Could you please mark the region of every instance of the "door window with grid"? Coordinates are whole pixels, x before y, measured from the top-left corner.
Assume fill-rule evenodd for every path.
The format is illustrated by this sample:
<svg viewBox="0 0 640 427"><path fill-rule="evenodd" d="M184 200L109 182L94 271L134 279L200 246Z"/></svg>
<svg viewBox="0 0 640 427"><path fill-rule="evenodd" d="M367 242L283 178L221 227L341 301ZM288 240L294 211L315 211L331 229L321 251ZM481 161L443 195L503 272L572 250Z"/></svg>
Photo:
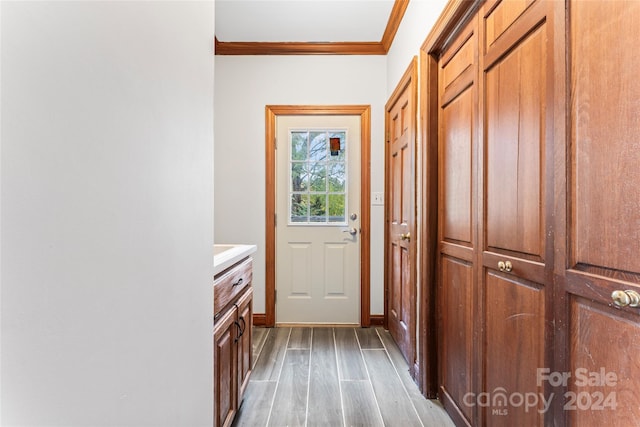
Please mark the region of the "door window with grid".
<svg viewBox="0 0 640 427"><path fill-rule="evenodd" d="M347 130L323 130L300 129L289 131L290 141L289 172L289 225L345 225L347 221L346 217L347 207L347 170L345 146Z"/></svg>

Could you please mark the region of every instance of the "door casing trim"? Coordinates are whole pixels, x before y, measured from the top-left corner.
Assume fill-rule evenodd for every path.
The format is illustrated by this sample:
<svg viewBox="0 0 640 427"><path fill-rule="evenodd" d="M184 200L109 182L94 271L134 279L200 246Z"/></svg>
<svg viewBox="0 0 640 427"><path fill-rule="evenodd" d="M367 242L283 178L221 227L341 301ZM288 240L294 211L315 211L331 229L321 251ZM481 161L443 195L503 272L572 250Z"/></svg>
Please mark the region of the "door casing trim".
<svg viewBox="0 0 640 427"><path fill-rule="evenodd" d="M328 115L355 115L360 116L361 148L361 192L360 201L361 207L360 218L361 236L360 247L360 322L362 327L369 327L371 322L370 307L370 178L371 137L370 124L371 105L266 105L265 110L265 186L265 312L265 327L275 327L275 321L276 301L275 297L276 285L276 221L276 118L281 115L311 115L315 116Z"/></svg>

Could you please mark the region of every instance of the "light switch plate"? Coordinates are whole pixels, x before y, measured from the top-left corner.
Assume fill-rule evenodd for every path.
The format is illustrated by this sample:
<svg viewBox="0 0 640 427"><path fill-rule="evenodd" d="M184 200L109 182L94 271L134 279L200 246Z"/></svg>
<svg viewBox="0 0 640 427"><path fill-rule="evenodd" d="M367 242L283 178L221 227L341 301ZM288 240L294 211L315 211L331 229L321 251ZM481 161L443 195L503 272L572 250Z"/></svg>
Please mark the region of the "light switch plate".
<svg viewBox="0 0 640 427"><path fill-rule="evenodd" d="M372 205L384 205L384 193L382 192L372 192L372 198L371 196L372 201Z"/></svg>

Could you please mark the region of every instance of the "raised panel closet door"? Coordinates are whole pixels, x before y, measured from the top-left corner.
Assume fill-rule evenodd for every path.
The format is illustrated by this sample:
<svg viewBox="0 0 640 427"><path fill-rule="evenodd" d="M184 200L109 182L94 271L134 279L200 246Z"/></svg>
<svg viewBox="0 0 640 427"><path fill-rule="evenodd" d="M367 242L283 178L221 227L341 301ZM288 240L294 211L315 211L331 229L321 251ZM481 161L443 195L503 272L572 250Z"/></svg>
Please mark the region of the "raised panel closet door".
<svg viewBox="0 0 640 427"><path fill-rule="evenodd" d="M635 302L640 292L640 82L637 74L640 67L637 45L640 38L640 1L569 1L569 19L570 109L569 170L566 203L569 218L564 283L568 295L569 315L568 371L573 375L568 382L568 394L576 398L565 407L570 425L583 427L608 426L631 426L640 424L640 382L640 307ZM604 379L600 382L584 382L577 376L578 372Z"/></svg>
<svg viewBox="0 0 640 427"><path fill-rule="evenodd" d="M412 337L413 333L415 284L412 274L412 247L410 238L414 220L413 211L415 204L413 200L413 160L415 149L413 126L413 84L403 89L396 102L392 105L387 113L388 117L389 137L388 145L389 167L389 234L387 238L389 245L389 275L388 280L391 288L388 293L388 313L389 331L410 366L415 363Z"/></svg>
<svg viewBox="0 0 640 427"><path fill-rule="evenodd" d="M523 3L510 14L518 17L503 31L487 32L486 37L499 33L500 37L485 42L489 47L483 58L484 80L484 194L483 273L482 286L485 302L483 325L483 391L492 396L491 404L483 407L482 424L489 426L543 426L548 408L545 404L551 393L537 380L538 369L551 366L546 346L552 341L551 311L546 308L553 291L546 250L551 244L547 227L547 165L545 155L548 150L548 98L552 91L552 80L548 75L549 34L550 19L547 15L548 2ZM503 392L510 400L506 403L497 398ZM519 396L527 396L530 400L522 404L517 400ZM486 29L497 23L486 19ZM494 9L499 11L504 1Z"/></svg>
<svg viewBox="0 0 640 427"><path fill-rule="evenodd" d="M476 357L479 350L476 327L480 308L478 302L475 270L477 239L476 215L477 113L477 19L473 18L439 60L439 116L440 124L439 147L439 209L438 232L439 247L438 264L438 300L440 322L439 343L440 376L439 381L440 396L447 411L458 425L474 425L477 414L476 407L465 403L465 396L475 393L477 385L476 374Z"/></svg>
<svg viewBox="0 0 640 427"><path fill-rule="evenodd" d="M416 360L415 341L416 320L415 243L415 126L415 100L416 82L414 76L417 69L417 61L413 60L404 75L386 106L386 126L389 131L386 152L388 196L387 209L388 233L386 237L388 270L387 282L389 287L387 297L388 329L407 361L413 374Z"/></svg>

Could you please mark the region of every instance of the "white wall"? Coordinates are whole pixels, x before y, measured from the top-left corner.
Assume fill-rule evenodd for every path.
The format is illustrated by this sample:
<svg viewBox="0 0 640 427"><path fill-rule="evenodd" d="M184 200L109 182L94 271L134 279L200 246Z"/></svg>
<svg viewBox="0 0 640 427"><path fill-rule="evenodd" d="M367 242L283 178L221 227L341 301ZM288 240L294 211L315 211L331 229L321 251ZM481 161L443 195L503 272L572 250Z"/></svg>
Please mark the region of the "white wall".
<svg viewBox="0 0 640 427"><path fill-rule="evenodd" d="M216 140L215 189L216 197L215 226L217 243L249 243L259 245L254 258L255 313L265 313L264 285L265 271L264 176L265 172L264 143L264 105L319 104L371 104L372 111L372 192L384 192L384 106L414 56L418 55L420 47L448 0L412 0L409 4L388 56L216 56ZM384 210L383 206L372 206L371 281L371 314L384 313L383 278L384 248L383 244Z"/></svg>
<svg viewBox="0 0 640 427"><path fill-rule="evenodd" d="M447 0L411 0L408 5L407 9L387 56L387 92L389 97L392 94L400 79L406 70L414 56L419 56L420 48L431 30L431 29L445 7Z"/></svg>
<svg viewBox="0 0 640 427"><path fill-rule="evenodd" d="M449 0L411 0L387 56L387 89L388 97L392 94L414 57L418 57L418 70L420 67L419 61L420 53L420 48ZM421 159L422 153L420 126L420 106L418 97L418 104L416 110L416 121L417 125L416 134L417 144L416 159ZM416 189L419 199L422 192L422 168L420 162L417 162L416 170L418 177ZM421 223L420 200L418 199L418 211L416 219L416 226L418 230L418 235L421 235ZM417 312L419 312L422 298L421 292L422 284L417 283ZM416 346L420 352L420 327L416 327ZM422 245L418 244L416 259L420 259L421 255ZM416 277L420 280L421 275L420 266L418 264ZM423 87L418 74L418 91Z"/></svg>
<svg viewBox="0 0 640 427"><path fill-rule="evenodd" d="M1 425L6 426L212 426L212 343L213 143L213 2L1 2L1 16L1 226Z"/></svg>
<svg viewBox="0 0 640 427"><path fill-rule="evenodd" d="M255 313L265 313L265 307L265 111L265 105L320 105L371 104L372 139L371 144L371 188L374 193L384 191L384 109L386 86L386 58L382 56L216 56L215 111L215 189L216 199L215 222L215 243L240 243L257 244L258 250L254 258ZM383 298L383 206L371 206L371 314L384 313Z"/></svg>

